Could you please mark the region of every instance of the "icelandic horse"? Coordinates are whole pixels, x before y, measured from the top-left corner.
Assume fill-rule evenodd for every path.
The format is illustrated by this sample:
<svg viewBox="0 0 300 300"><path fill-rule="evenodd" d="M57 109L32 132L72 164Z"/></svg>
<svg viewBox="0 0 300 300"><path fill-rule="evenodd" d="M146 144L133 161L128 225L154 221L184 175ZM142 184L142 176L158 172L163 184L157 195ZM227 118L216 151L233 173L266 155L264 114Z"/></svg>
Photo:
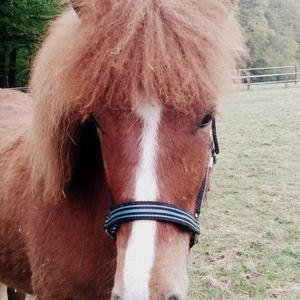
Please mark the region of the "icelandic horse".
<svg viewBox="0 0 300 300"><path fill-rule="evenodd" d="M0 280L2 296L6 298L6 286L10 287L8 299L24 299L25 294L32 294L38 299L116 299L127 300L166 299L171 300L186 299L188 289L187 256L199 230L197 207L199 198L199 187L206 189L208 162L210 157L211 131L218 97L230 83L230 75L243 51L243 42L235 14L236 0L83 0L76 2L51 24L46 37L33 63L28 94L7 90L0 90Z"/></svg>

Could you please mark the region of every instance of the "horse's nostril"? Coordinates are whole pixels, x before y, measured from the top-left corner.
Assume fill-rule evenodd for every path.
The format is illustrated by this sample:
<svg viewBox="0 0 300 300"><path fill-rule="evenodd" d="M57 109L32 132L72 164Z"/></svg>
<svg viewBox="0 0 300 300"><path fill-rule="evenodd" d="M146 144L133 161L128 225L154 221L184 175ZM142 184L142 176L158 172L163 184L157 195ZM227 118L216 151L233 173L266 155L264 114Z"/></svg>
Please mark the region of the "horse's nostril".
<svg viewBox="0 0 300 300"><path fill-rule="evenodd" d="M175 295L173 295L169 297L168 300L179 300L179 298Z"/></svg>
<svg viewBox="0 0 300 300"><path fill-rule="evenodd" d="M121 300L121 297L120 296L116 294L112 294L111 300Z"/></svg>

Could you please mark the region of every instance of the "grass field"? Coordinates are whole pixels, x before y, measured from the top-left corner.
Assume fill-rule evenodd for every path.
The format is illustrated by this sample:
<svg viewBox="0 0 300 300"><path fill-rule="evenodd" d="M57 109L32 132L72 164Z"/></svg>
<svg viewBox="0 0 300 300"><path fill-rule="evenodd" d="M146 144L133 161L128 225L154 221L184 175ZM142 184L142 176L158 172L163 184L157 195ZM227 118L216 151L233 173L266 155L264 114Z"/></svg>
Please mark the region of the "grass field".
<svg viewBox="0 0 300 300"><path fill-rule="evenodd" d="M218 133L221 151L213 176L212 188L206 206L203 210L201 218L202 233L199 243L192 251L189 267L191 282L189 299L296 299L300 299L300 87L278 88L261 88L249 91L241 91L222 100L218 120Z"/></svg>

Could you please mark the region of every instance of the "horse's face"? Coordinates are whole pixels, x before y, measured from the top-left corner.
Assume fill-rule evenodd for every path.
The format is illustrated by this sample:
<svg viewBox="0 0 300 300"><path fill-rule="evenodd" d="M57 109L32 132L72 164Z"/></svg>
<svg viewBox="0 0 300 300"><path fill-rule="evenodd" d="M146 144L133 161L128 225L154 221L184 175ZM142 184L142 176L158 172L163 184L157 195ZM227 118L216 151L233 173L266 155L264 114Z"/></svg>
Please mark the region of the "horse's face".
<svg viewBox="0 0 300 300"><path fill-rule="evenodd" d="M72 99L85 99L87 113L92 113L97 122L107 183L112 195L112 204L116 206L126 203L126 208L131 207L131 217L142 214L132 203L139 201L151 201L151 208L159 206L153 202L173 204L176 208L167 208L174 221L178 216L174 211L180 210L188 220L195 212L197 197L206 172L210 140L210 122L212 118L212 102L227 84L229 76L226 71L235 66L235 59L240 56L241 47L239 30L231 12L237 0L167 1L151 0L147 1L71 0L81 21L76 23L75 42L74 61L68 71L75 79L68 82L72 88ZM152 220L131 220L117 227L116 239L117 249L117 267L111 299L132 300L161 299L186 299L188 285L187 262L191 232L171 222ZM140 93L162 101L155 102L148 99L132 99ZM155 218L165 214L160 209ZM150 216L142 210L143 218ZM114 213L119 216L123 207ZM111 108L129 105L125 108Z"/></svg>
<svg viewBox="0 0 300 300"><path fill-rule="evenodd" d="M159 104L144 103L124 110L108 110L95 115L99 126L99 131L107 180L111 191L114 205L135 201L157 201L173 204L191 214L195 212L196 199L205 173L210 139L210 122L213 112L211 107L192 107L190 111L184 113L168 109ZM116 237L117 247L117 269L112 299L138 300L143 299L185 299L188 287L187 264L187 257L191 233L177 225L163 222L142 220L120 224Z"/></svg>

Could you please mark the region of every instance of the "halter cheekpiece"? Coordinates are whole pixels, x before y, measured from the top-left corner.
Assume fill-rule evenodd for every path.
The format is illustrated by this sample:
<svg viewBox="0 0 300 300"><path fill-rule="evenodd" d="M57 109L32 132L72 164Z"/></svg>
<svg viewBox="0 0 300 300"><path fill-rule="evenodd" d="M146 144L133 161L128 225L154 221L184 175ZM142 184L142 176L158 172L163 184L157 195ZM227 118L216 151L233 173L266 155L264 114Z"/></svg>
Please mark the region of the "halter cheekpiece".
<svg viewBox="0 0 300 300"><path fill-rule="evenodd" d="M214 163L216 163L216 156L219 152L219 147L217 139L215 118L213 119L211 128L212 140L209 147L209 153L207 161L205 173L196 202L195 211L194 215L193 215L174 205L156 201L135 201L126 203L112 207L105 221L104 228L107 233L113 238L116 236L119 225L126 222L130 222L140 220L150 220L170 223L177 225L191 233L190 246L191 247L197 243L197 238L200 233L199 219L201 210L202 203L205 197L208 186L209 171Z"/></svg>

